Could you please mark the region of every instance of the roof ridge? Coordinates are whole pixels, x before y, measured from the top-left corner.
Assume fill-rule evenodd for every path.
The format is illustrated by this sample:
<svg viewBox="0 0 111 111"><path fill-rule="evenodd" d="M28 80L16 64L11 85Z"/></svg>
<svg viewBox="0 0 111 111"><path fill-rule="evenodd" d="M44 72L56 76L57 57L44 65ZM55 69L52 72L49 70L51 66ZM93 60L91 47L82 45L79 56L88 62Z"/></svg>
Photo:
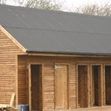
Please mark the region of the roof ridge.
<svg viewBox="0 0 111 111"><path fill-rule="evenodd" d="M3 7L12 8L26 9L28 9L32 10L37 11L37 10L43 12L41 13L45 13L48 12L49 14L49 12L53 14L61 14L73 16L76 15L80 16L87 17L100 18L98 19L103 18L111 19L111 17L109 16L100 16L96 15L98 16L94 15L91 15L79 13L75 12L71 12L59 10L50 10L46 9L32 8L22 6L18 6L6 5L3 4L2 6L0 3L0 7L3 6Z"/></svg>

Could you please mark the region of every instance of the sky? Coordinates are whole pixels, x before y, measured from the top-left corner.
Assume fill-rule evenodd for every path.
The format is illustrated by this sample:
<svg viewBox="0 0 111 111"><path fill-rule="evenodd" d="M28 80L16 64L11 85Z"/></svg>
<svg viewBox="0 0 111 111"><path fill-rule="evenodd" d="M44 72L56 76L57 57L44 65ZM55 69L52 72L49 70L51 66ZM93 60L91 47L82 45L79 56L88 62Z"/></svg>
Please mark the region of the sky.
<svg viewBox="0 0 111 111"><path fill-rule="evenodd" d="M104 5L106 3L111 3L111 0L52 0L55 1L59 4L62 4L62 10L66 11L70 11L73 10L74 6L76 8L80 7L84 7L82 6L89 4L87 5L93 4ZM8 0L7 3L11 5L18 5L14 3L16 2L12 2L15 0ZM23 0L21 0L21 1L22 1Z"/></svg>
<svg viewBox="0 0 111 111"><path fill-rule="evenodd" d="M64 0L65 2L63 6L63 9L69 10L74 8L72 7L78 7L76 8L80 7L83 7L85 5L95 4L102 5L106 3L111 3L111 0Z"/></svg>

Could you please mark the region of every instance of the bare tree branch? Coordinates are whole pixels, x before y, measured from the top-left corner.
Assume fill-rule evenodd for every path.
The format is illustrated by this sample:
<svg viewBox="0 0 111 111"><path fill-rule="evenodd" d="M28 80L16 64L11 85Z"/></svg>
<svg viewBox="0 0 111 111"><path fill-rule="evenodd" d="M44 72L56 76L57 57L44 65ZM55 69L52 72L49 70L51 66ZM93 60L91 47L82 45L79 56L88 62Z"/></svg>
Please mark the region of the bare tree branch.
<svg viewBox="0 0 111 111"><path fill-rule="evenodd" d="M6 4L6 1L8 0L0 0L0 4Z"/></svg>
<svg viewBox="0 0 111 111"><path fill-rule="evenodd" d="M58 10L62 7L60 5L56 3L49 0L28 0L25 6L27 7L34 8L44 9L53 10Z"/></svg>
<svg viewBox="0 0 111 111"><path fill-rule="evenodd" d="M20 6L24 6L24 5L26 1L27 0L13 0L16 2L14 3L18 3Z"/></svg>
<svg viewBox="0 0 111 111"><path fill-rule="evenodd" d="M111 4L107 4L103 5L100 5L102 6L96 5L87 5L81 8L77 8L76 11L77 12L89 15L93 15L104 16L111 16Z"/></svg>

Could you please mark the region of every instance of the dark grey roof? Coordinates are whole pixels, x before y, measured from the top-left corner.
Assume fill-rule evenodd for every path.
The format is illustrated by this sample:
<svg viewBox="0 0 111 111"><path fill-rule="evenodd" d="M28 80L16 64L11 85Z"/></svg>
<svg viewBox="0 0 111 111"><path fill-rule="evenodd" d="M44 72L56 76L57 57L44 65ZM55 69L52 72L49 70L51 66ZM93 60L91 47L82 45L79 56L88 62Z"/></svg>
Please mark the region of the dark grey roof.
<svg viewBox="0 0 111 111"><path fill-rule="evenodd" d="M72 53L81 53L86 54L84 53L89 53L96 54L94 53L103 54L111 54L111 18L109 17L98 17L85 15L72 13L62 12L52 11L33 9L19 7L5 6L0 6L0 24L13 36L29 51L48 52Z"/></svg>

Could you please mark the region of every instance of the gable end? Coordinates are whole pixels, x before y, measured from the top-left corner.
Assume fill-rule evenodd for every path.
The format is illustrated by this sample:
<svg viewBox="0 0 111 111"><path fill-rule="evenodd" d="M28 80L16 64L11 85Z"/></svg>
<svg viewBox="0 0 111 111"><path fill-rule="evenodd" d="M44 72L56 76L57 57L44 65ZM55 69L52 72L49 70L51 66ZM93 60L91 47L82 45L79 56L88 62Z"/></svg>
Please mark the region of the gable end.
<svg viewBox="0 0 111 111"><path fill-rule="evenodd" d="M24 52L26 52L28 50L16 40L4 27L0 25L0 29L12 42L17 46Z"/></svg>

